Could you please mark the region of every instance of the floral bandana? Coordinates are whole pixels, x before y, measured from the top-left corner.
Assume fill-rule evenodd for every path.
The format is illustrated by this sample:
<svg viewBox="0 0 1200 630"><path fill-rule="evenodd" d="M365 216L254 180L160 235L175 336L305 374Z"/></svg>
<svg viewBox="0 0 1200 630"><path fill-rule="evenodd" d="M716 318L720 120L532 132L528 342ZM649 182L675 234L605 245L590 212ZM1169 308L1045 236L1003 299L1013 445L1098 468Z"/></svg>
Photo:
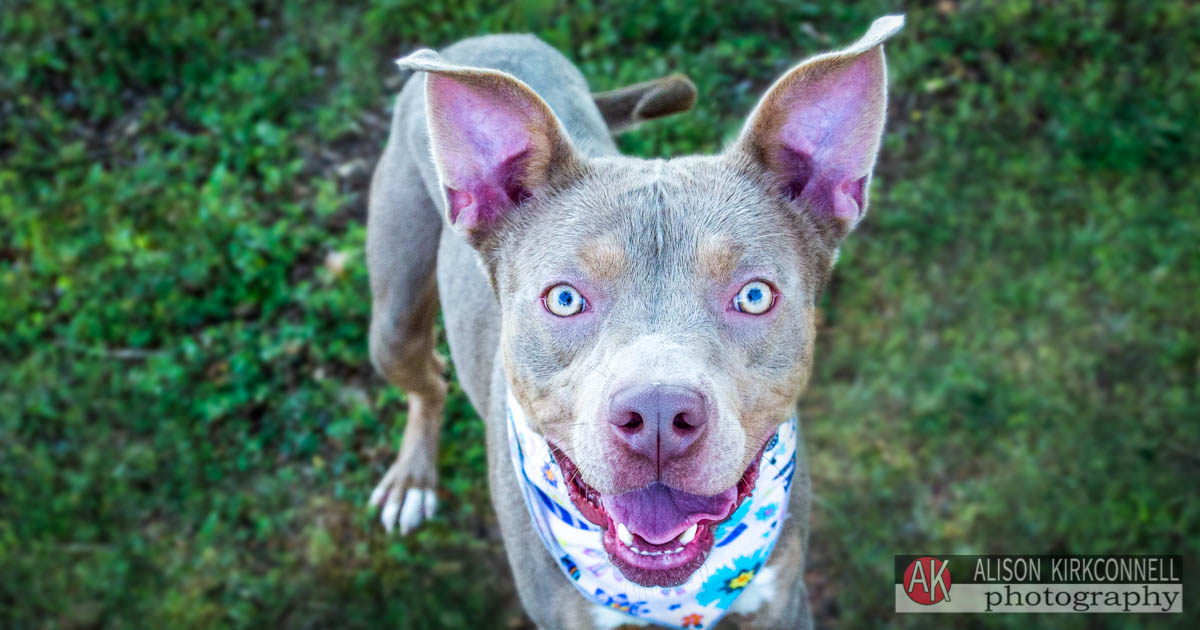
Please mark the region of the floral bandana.
<svg viewBox="0 0 1200 630"><path fill-rule="evenodd" d="M510 391L508 395L508 433L511 457L533 522L550 554L556 559L563 572L587 599L635 618L674 628L710 628L724 615L765 564L779 536L786 513L789 492L795 469L797 422L794 417L781 425L766 447L759 464L760 470L753 491L715 531L713 546L703 564L684 583L676 587L645 587L627 580L609 561L602 542L603 529L586 520L570 499L562 481L562 471L551 454L547 441L528 426L523 411Z"/></svg>

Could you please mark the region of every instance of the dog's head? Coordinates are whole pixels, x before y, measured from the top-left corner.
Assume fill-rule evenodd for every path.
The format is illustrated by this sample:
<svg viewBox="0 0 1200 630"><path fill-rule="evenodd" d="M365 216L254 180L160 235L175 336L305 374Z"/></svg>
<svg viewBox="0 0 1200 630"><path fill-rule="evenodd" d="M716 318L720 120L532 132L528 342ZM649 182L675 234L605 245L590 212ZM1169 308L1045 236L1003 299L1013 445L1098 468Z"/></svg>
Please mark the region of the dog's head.
<svg viewBox="0 0 1200 630"><path fill-rule="evenodd" d="M903 24L899 17L880 19L855 46L807 60L779 78L757 105L736 142L721 155L650 161L623 157L587 158L575 150L551 107L518 79L498 71L452 66L425 52L405 60L406 66L425 70L430 136L451 222L479 250L502 309L502 345L508 382L534 429L546 436L569 481L572 499L586 517L605 528L604 541L612 561L630 580L647 586L683 583L708 555L716 528L752 490L763 446L790 413L809 376L813 353L815 300L832 266L840 239L862 218L885 117L886 78L882 42Z"/></svg>

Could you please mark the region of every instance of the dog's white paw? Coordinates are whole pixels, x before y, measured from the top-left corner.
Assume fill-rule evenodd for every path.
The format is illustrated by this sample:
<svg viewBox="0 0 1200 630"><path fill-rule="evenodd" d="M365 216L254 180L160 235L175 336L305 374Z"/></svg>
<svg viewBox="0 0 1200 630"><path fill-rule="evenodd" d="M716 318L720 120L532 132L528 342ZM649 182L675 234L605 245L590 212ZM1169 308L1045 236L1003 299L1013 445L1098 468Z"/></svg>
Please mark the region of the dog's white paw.
<svg viewBox="0 0 1200 630"><path fill-rule="evenodd" d="M381 523L389 533L398 526L401 535L405 535L435 515L437 504L437 497L434 489L414 482L406 467L397 462L387 473L371 494L369 505L380 510Z"/></svg>

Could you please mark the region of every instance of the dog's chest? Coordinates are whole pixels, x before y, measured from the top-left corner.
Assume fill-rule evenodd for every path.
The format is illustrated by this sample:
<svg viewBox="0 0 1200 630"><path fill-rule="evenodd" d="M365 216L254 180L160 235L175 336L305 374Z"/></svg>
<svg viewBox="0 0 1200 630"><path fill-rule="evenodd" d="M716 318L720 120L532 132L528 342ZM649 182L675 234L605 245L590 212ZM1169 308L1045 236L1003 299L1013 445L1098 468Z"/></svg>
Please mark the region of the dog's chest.
<svg viewBox="0 0 1200 630"><path fill-rule="evenodd" d="M759 612L769 602L775 598L777 590L776 584L778 569L774 567L767 567L762 570L729 610L733 614L752 615ZM623 614L598 605L591 608L591 617L596 630L614 630L623 626L642 627L650 625L649 621L630 618Z"/></svg>

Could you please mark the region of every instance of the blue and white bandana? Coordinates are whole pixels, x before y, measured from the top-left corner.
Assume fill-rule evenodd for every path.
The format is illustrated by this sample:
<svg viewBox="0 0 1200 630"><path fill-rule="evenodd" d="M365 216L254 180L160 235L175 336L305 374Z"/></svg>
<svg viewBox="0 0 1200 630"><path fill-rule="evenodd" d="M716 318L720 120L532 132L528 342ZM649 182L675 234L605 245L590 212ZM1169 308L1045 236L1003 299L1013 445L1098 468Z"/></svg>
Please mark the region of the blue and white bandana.
<svg viewBox="0 0 1200 630"><path fill-rule="evenodd" d="M781 425L764 450L756 483L752 492L726 521L716 526L713 547L705 561L684 584L671 588L642 586L628 580L610 563L602 542L603 530L585 519L569 498L561 469L551 454L547 441L528 426L523 410L509 391L507 407L510 453L532 520L547 549L567 577L585 597L599 605L645 621L674 628L711 628L727 611L765 565L783 527L796 460L797 422L794 417Z"/></svg>

